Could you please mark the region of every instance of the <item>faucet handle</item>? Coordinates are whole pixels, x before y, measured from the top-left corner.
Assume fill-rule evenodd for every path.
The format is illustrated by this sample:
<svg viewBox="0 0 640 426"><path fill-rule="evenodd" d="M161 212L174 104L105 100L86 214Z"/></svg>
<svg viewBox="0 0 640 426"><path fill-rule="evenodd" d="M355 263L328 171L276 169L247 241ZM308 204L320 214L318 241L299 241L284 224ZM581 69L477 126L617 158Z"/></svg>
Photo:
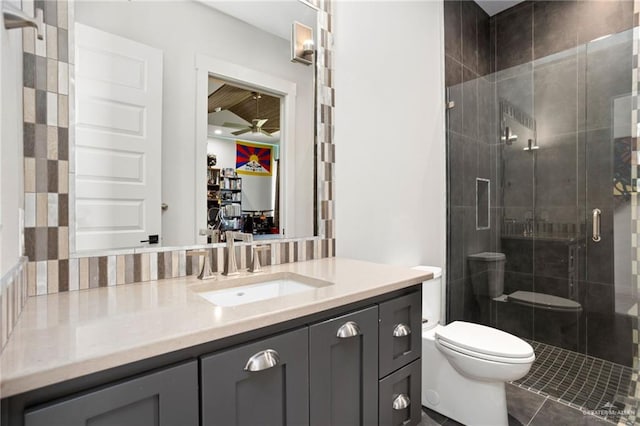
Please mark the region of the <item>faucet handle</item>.
<svg viewBox="0 0 640 426"><path fill-rule="evenodd" d="M269 248L269 245L253 245L252 248L252 258L251 265L248 269L248 272L253 272L251 273L259 272L262 270L259 258L259 252Z"/></svg>
<svg viewBox="0 0 640 426"><path fill-rule="evenodd" d="M208 229L200 229L199 231L199 235L201 236L205 236L210 237L211 241L211 243L216 243L220 242L220 230L218 229L212 229L206 228Z"/></svg>
<svg viewBox="0 0 640 426"><path fill-rule="evenodd" d="M230 234L231 235L233 239L239 240L243 242L253 243L253 234L236 231L227 231L227 238Z"/></svg>
<svg viewBox="0 0 640 426"><path fill-rule="evenodd" d="M200 272L197 278L201 280L208 279L212 279L216 277L212 270L209 258L209 250L190 250L185 253L189 256L195 257L199 257L203 256L204 257L201 268Z"/></svg>

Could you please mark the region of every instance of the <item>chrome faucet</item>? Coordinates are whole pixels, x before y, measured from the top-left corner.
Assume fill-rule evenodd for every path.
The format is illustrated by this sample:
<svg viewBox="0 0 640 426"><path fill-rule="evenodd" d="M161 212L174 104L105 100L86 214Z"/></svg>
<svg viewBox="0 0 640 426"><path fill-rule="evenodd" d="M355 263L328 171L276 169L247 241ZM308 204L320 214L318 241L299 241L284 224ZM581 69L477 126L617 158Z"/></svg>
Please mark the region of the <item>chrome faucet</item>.
<svg viewBox="0 0 640 426"><path fill-rule="evenodd" d="M21 10L3 1L2 10L4 21L4 27L7 29L11 29L29 27L35 28L37 37L40 41L44 39L44 29L45 27L43 15L43 9L39 8L35 8L35 17L31 17Z"/></svg>
<svg viewBox="0 0 640 426"><path fill-rule="evenodd" d="M225 237L227 244L227 253L225 265L223 275L228 276L239 274L235 256L235 252L234 239L238 239L242 241L252 243L253 241L253 235L248 233L244 233L235 231L225 231Z"/></svg>
<svg viewBox="0 0 640 426"><path fill-rule="evenodd" d="M209 257L210 255L209 250L190 250L186 252L188 256L197 257L203 257L200 272L197 278L201 280L210 279L216 278L212 270Z"/></svg>
<svg viewBox="0 0 640 426"><path fill-rule="evenodd" d="M259 256L259 252L265 249L267 249L270 247L267 245L254 245L252 248L252 256L251 265L248 269L248 272L254 273L263 271L260 262Z"/></svg>
<svg viewBox="0 0 640 426"><path fill-rule="evenodd" d="M219 242L220 238L220 231L217 229L201 229L200 228L199 233L200 236L204 236L211 237L211 243L215 243Z"/></svg>

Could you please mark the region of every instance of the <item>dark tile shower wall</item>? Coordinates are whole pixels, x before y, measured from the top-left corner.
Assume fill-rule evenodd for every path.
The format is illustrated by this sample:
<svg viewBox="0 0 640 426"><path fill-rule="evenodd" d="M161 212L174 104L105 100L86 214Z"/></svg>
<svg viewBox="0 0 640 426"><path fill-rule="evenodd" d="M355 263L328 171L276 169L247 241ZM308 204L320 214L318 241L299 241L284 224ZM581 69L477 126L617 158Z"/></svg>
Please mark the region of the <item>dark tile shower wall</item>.
<svg viewBox="0 0 640 426"><path fill-rule="evenodd" d="M629 94L631 88L632 44L633 1L525 1L490 18L472 1L445 1L445 70L449 99L457 104L448 111L448 199L449 215L448 238L448 321L462 319L491 324L522 336L626 365L632 362L631 322L627 316L616 314L614 306L613 243L613 215L616 204L612 189L613 172L612 155L613 138L612 99ZM583 307L584 312L561 318L530 308L515 309L507 303L497 304L473 294L466 256L480 251L497 251L506 253L505 295L517 290L534 291L577 300ZM499 106L502 98L536 121L536 141L542 148L534 154L521 151L526 142L520 140L509 146L500 142ZM491 179L491 230L475 230L475 177ZM502 238L503 217L522 223L532 219L539 232L554 230L569 238L545 240L541 238ZM595 244L586 236L591 208L598 206L602 211L603 242ZM564 321L563 327L548 327L551 322ZM618 34L606 40L593 40L610 34ZM606 46L615 39L615 47ZM569 265L571 254L576 262Z"/></svg>

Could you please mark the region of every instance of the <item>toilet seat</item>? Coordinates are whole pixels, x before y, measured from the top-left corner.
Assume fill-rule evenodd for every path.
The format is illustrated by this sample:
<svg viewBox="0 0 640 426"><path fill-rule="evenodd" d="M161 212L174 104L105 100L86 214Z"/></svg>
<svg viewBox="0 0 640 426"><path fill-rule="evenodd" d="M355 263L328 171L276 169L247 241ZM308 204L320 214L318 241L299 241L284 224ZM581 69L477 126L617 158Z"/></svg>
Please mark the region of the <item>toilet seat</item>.
<svg viewBox="0 0 640 426"><path fill-rule="evenodd" d="M435 331L437 341L441 346L472 357L491 361L512 364L522 364L531 363L535 358L533 348L525 341L515 336L497 329L477 324L460 321L456 321L446 326L441 327Z"/></svg>
<svg viewBox="0 0 640 426"><path fill-rule="evenodd" d="M522 305L551 311L574 312L581 312L582 308L581 304L573 300L568 299L543 293L539 293L526 291L515 291L515 292L507 296L507 300Z"/></svg>

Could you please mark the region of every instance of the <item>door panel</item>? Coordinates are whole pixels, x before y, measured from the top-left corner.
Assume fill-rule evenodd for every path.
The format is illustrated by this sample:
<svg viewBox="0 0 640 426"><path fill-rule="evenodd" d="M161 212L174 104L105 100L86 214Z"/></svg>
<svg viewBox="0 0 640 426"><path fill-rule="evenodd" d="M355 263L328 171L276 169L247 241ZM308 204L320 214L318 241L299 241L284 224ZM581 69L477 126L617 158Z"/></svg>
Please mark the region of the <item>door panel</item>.
<svg viewBox="0 0 640 426"><path fill-rule="evenodd" d="M105 426L109 425L128 426L171 426L175 425L198 426L198 406L197 363L193 361L187 363L112 385L40 408L28 410L25 415L25 426Z"/></svg>
<svg viewBox="0 0 640 426"><path fill-rule="evenodd" d="M157 49L80 24L76 24L76 184L76 250L88 250L136 246L150 234L160 234L161 177L162 69L163 52Z"/></svg>
<svg viewBox="0 0 640 426"><path fill-rule="evenodd" d="M297 330L201 358L201 425L206 426L219 425L223 426L230 425L244 426L255 425L309 425L308 328ZM245 369L250 359L262 359L255 366L261 371L249 371ZM264 356L265 351L275 351L278 355Z"/></svg>
<svg viewBox="0 0 640 426"><path fill-rule="evenodd" d="M360 311L311 326L309 331L310 365L310 412L311 424L320 426L334 424L364 425L377 423L377 412L378 334L378 307L374 306ZM350 337L338 337L338 333L349 325L358 329L357 334Z"/></svg>

